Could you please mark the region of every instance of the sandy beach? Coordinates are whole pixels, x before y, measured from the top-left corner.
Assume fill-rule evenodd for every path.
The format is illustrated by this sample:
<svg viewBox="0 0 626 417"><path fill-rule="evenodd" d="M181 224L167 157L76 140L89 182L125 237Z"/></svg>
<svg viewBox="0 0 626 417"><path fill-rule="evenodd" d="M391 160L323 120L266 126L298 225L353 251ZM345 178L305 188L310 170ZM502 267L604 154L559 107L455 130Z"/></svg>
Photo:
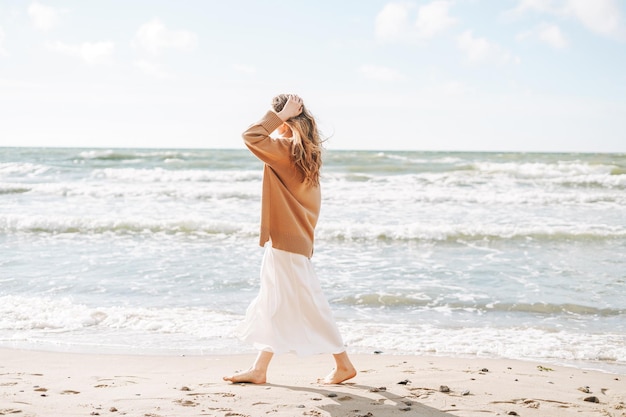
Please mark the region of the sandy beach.
<svg viewBox="0 0 626 417"><path fill-rule="evenodd" d="M43 352L24 350L0 349L0 415L33 416L113 416L120 415L154 417L167 416L373 416L377 417L414 415L427 417L504 415L537 416L626 416L626 377L622 375L513 360L473 359L376 354L351 356L359 372L356 378L342 385L327 386L316 383L317 378L326 374L332 366L332 359L326 356L298 357L294 355L275 356L268 377L269 383L262 385L232 384L222 381L222 376L248 367L254 357L247 355L215 356L145 356Z"/></svg>

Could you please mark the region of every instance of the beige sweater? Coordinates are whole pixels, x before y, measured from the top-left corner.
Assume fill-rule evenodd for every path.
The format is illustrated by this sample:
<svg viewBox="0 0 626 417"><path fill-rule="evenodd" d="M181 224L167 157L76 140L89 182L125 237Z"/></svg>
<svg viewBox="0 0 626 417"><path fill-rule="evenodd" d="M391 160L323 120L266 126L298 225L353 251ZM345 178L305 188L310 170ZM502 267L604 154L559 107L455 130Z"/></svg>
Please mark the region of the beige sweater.
<svg viewBox="0 0 626 417"><path fill-rule="evenodd" d="M314 231L319 215L321 203L321 194L319 186L304 185L302 175L292 162L291 149L291 141L287 139L273 139L269 135L284 122L274 113L269 110L262 119L248 128L242 135L247 147L264 163L261 215L260 245L264 246L270 239L274 248L300 254L310 258L313 253Z"/></svg>

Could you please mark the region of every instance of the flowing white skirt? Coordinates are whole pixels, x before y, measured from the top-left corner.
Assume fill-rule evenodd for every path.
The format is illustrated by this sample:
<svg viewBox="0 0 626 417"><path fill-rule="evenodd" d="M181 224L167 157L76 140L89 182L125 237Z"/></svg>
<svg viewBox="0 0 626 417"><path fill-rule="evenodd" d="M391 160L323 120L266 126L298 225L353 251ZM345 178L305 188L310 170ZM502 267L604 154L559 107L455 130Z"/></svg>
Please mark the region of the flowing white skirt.
<svg viewBox="0 0 626 417"><path fill-rule="evenodd" d="M328 302L324 296L318 279L310 259L302 255L276 249L266 244L260 275L260 290L258 295L251 303L247 310L245 320L237 327L237 333L242 340L253 344L257 349L277 353L293 352L299 355L309 355L321 353L339 353L346 351Z"/></svg>

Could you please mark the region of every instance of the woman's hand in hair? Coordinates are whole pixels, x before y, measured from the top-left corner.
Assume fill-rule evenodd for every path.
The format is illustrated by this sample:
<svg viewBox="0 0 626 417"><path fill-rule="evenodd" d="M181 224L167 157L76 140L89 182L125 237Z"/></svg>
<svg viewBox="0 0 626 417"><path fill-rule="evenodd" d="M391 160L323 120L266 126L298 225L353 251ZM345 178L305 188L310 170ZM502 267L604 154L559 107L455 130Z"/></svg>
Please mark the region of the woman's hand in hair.
<svg viewBox="0 0 626 417"><path fill-rule="evenodd" d="M278 117L285 122L291 118L297 116L301 113L303 108L303 104L302 100L299 96L295 95L290 95L282 110L277 113Z"/></svg>

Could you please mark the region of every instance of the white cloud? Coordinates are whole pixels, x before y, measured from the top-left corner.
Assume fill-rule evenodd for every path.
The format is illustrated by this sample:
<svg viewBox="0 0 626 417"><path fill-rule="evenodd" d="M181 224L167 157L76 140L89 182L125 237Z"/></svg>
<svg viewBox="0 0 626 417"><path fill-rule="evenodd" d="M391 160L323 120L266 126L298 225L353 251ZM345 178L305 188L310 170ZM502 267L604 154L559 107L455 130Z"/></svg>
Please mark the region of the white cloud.
<svg viewBox="0 0 626 417"><path fill-rule="evenodd" d="M57 40L56 42L46 42L46 47L50 50L69 56L80 58L86 63L90 65L107 64L111 62L114 49L114 42L86 42L76 45L66 44Z"/></svg>
<svg viewBox="0 0 626 417"><path fill-rule="evenodd" d="M500 64L513 63L520 63L520 58L513 55L509 52L501 48L498 44L491 42L485 38L475 37L471 30L467 30L457 37L457 45L461 51L465 54L470 63L495 62Z"/></svg>
<svg viewBox="0 0 626 417"><path fill-rule="evenodd" d="M158 55L164 49L170 48L182 50L191 50L195 48L197 44L197 36L192 32L184 30L171 30L165 27L157 17L151 21L142 25L138 30L132 43L136 47L143 49L153 55Z"/></svg>
<svg viewBox="0 0 626 417"><path fill-rule="evenodd" d="M555 48L562 48L566 47L568 43L565 37L558 26L553 24L546 24L539 27L537 33L537 37L542 41L546 43Z"/></svg>
<svg viewBox="0 0 626 417"><path fill-rule="evenodd" d="M568 46L568 41L558 25L552 24L544 23L539 26L529 31L520 33L515 37L519 41L523 41L529 39L534 39L547 44L555 48L560 49L564 48Z"/></svg>
<svg viewBox="0 0 626 417"><path fill-rule="evenodd" d="M485 38L475 38L470 30L469 30L458 36L457 41L458 46L466 55L469 60L473 62L477 62L486 59L490 53L492 46Z"/></svg>
<svg viewBox="0 0 626 417"><path fill-rule="evenodd" d="M619 6L616 0L569 0L565 7L565 11L573 15L586 27L593 32L606 36L624 39L626 31L622 23L622 19Z"/></svg>
<svg viewBox="0 0 626 417"><path fill-rule="evenodd" d="M389 3L377 14L375 22L375 34L378 39L386 41L394 41L403 39L409 31L408 18L409 10L413 7L408 3Z"/></svg>
<svg viewBox="0 0 626 417"><path fill-rule="evenodd" d="M51 29L58 24L59 18L59 13L53 7L47 6L37 2L33 2L28 9L28 14L31 18L32 22L36 28L43 31L47 31Z"/></svg>
<svg viewBox="0 0 626 417"><path fill-rule="evenodd" d="M451 2L442 0L438 0L419 8L416 26L419 37L424 38L430 38L456 24L457 19L453 18L448 15L449 8L451 7Z"/></svg>
<svg viewBox="0 0 626 417"><path fill-rule="evenodd" d="M382 66L370 65L363 65L357 70L364 78L377 81L390 82L401 80L405 77L394 69Z"/></svg>
<svg viewBox="0 0 626 417"><path fill-rule="evenodd" d="M542 13L558 13L558 8L553 0L520 0L516 8L504 13L510 15L521 15L528 11L532 11Z"/></svg>
<svg viewBox="0 0 626 417"><path fill-rule="evenodd" d="M450 17L448 13L452 3L444 0L436 0L428 4L421 6L417 10L417 16L412 24L411 22L410 13L414 8L414 4L406 2L396 2L386 4L376 17L375 24L375 34L378 39L382 41L392 42L403 41L411 41L427 39L443 32L456 23L457 19Z"/></svg>
<svg viewBox="0 0 626 417"><path fill-rule="evenodd" d="M553 15L562 18L567 18L576 20L589 30L595 33L608 37L622 40L626 40L626 29L618 0L520 0L516 8L505 13L505 14L515 16L520 16L528 12L533 12Z"/></svg>

